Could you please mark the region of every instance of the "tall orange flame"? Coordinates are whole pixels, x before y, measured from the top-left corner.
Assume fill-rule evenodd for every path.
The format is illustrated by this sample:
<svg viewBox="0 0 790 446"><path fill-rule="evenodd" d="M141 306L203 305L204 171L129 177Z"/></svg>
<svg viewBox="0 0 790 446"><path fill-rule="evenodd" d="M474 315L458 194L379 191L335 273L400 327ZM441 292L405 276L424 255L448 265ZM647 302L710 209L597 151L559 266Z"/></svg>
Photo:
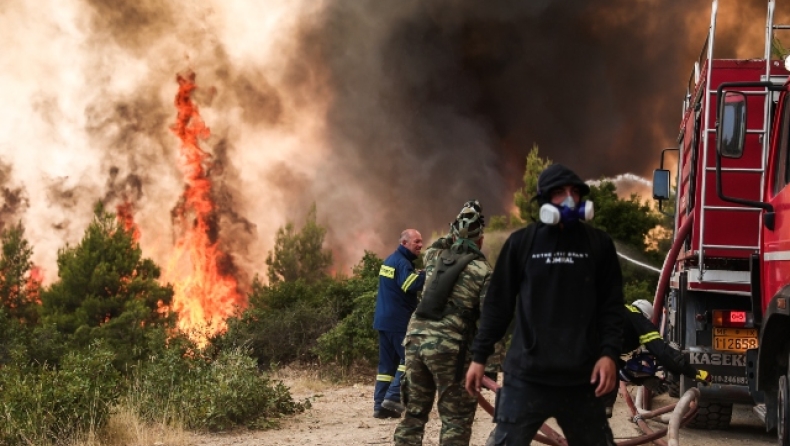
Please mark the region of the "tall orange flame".
<svg viewBox="0 0 790 446"><path fill-rule="evenodd" d="M218 247L217 215L211 195L212 183L209 173L211 155L200 148L199 141L209 137L210 131L201 118L197 106L190 97L196 88L194 72L183 75L176 75L179 88L175 101L178 113L176 122L170 128L180 139L181 168L185 178L185 189L179 204L173 212L174 224L181 233L177 239L174 251L168 263L165 275L166 280L174 284L173 310L178 313L178 328L187 334L200 345L204 345L208 336L223 332L226 328L225 320L247 306L246 298L238 291L237 282L230 270L230 257Z"/></svg>

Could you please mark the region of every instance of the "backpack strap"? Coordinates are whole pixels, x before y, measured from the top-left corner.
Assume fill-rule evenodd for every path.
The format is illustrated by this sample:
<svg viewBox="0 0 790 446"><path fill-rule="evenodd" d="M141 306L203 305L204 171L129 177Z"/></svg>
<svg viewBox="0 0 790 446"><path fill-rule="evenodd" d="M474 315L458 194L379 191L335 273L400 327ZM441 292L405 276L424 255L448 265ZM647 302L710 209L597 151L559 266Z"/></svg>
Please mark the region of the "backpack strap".
<svg viewBox="0 0 790 446"><path fill-rule="evenodd" d="M422 298L415 311L417 317L434 320L440 320L452 310L446 307L451 293L462 272L470 262L479 257L477 253L471 253L463 254L447 248L434 259L435 268L432 275L426 283L424 287Z"/></svg>

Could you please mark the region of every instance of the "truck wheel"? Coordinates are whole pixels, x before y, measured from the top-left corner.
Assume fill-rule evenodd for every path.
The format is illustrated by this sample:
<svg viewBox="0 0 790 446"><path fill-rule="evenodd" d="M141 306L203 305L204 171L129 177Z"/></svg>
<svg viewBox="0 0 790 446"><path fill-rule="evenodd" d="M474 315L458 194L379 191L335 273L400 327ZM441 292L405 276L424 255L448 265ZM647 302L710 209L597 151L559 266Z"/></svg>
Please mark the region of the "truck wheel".
<svg viewBox="0 0 790 446"><path fill-rule="evenodd" d="M732 416L733 403L711 402L699 402L697 416L686 426L695 429L728 429Z"/></svg>
<svg viewBox="0 0 790 446"><path fill-rule="evenodd" d="M790 428L790 398L788 398L788 379L786 375L782 375L779 379L777 402L777 430L778 444L781 446L790 446L790 435L788 435L788 428Z"/></svg>

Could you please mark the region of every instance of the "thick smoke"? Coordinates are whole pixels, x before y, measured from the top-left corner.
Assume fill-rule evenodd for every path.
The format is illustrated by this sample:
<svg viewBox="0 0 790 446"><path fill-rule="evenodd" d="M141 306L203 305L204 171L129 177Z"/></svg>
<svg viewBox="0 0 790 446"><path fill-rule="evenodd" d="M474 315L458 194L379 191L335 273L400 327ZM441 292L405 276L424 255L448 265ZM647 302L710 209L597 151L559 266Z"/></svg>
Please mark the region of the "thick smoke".
<svg viewBox="0 0 790 446"><path fill-rule="evenodd" d="M168 127L175 121L175 74L191 68L200 87L194 98L213 135L203 146L214 155L210 169L218 212L217 239L230 255L242 281L265 270L264 260L278 227L291 220L299 225L314 202L341 271L347 272L367 248L383 256L394 247L401 229L415 226L426 236L444 229L466 199L478 198L488 215L509 211L530 148L537 143L543 155L572 167L585 178L614 177L628 172L645 176L657 165L660 150L674 146L686 80L707 32L710 8L708 0L617 0L606 2L563 0L482 2L449 0L384 2L372 0L215 1L211 2L65 0L56 8L43 10L34 2L11 2L0 6L0 32L6 45L0 56L4 69L0 71L0 227L21 218L48 280L53 280L57 248L80 239L97 200L109 206L131 202L145 254L162 263L171 254L174 232L170 218L184 187L178 156L179 143ZM718 56L761 57L764 1L721 1Z"/></svg>

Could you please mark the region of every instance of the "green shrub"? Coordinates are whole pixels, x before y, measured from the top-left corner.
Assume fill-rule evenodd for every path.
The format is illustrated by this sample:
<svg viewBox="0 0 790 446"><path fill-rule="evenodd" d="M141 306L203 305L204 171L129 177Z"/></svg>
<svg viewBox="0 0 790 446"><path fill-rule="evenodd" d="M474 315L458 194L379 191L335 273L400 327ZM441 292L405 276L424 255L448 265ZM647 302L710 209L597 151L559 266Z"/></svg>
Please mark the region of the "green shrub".
<svg viewBox="0 0 790 446"><path fill-rule="evenodd" d="M340 330L346 333L366 333L354 339L368 339L373 320L364 319L362 314L353 315L359 306L358 297L375 291L378 283L378 273L382 261L374 253L366 252L359 264L354 267L350 278L343 277L327 278L317 283L309 283L301 279L264 285L256 277L249 298L249 307L240 318L228 320L228 329L225 334L212 340L217 348L224 349L243 346L251 349L251 353L258 361L259 365L266 367L274 363L285 363L297 360L312 361L317 355L321 355L316 347L318 339L327 332L337 330L338 322L350 317ZM368 356L367 346L356 345L355 349L363 348L364 353L357 352L351 355L355 358ZM322 357L335 357L336 349L331 353L325 353ZM344 353L337 359L345 362L348 355ZM372 319L373 306L367 305L368 310ZM372 300L375 306L375 293ZM354 326L358 322L363 325Z"/></svg>
<svg viewBox="0 0 790 446"><path fill-rule="evenodd" d="M12 364L3 368L0 374L0 444L56 444L70 440L83 433L97 430L106 424L110 414L110 409L118 402L120 375L111 365L113 354L100 346L94 345L86 351L67 355L58 368L25 364Z"/></svg>
<svg viewBox="0 0 790 446"><path fill-rule="evenodd" d="M649 282L643 281L632 281L624 284L623 288L625 301L627 303L631 303L637 300L642 299L652 302L655 294L654 288Z"/></svg>
<svg viewBox="0 0 790 446"><path fill-rule="evenodd" d="M285 414L291 414L303 411L306 405L293 401L288 389L280 382L273 382L259 372L255 360L239 349L220 353L214 361L198 353L184 355L182 350L173 347L163 355L141 364L133 376L130 391L124 399L124 404L135 409L142 420L167 423L178 422L191 429L216 431L242 425L252 428L264 428L276 425L276 419Z"/></svg>
<svg viewBox="0 0 790 446"><path fill-rule="evenodd" d="M299 301L292 305L284 308L252 308L245 312L240 319L232 319L228 321L228 331L221 337L213 342L221 349L245 346L251 349L251 353L262 367L266 367L273 363L285 363L297 360L310 360L311 350L319 336L324 333L336 324L337 318L330 309L328 304L323 306L313 304L309 302Z"/></svg>
<svg viewBox="0 0 790 446"><path fill-rule="evenodd" d="M106 212L100 203L94 208L94 217L80 242L74 246L66 246L58 251L58 280L41 292L41 320L45 325L53 327L63 335L68 337L69 344L83 349L97 339L115 350L114 363L118 370L124 370L126 365L146 356L146 352L134 347L144 345L147 330L161 326L169 326L175 319L174 313L164 313L160 311L161 306L171 304L174 289L169 285L160 285L159 280L161 270L152 260L143 257L141 248L132 235L113 214Z"/></svg>
<svg viewBox="0 0 790 446"><path fill-rule="evenodd" d="M319 338L318 343L314 350L323 363L335 363L345 366L349 366L355 362L362 361L372 364L376 363L378 356L378 334L372 327L377 293L373 291L362 295L353 300L354 307L353 311L337 325Z"/></svg>

